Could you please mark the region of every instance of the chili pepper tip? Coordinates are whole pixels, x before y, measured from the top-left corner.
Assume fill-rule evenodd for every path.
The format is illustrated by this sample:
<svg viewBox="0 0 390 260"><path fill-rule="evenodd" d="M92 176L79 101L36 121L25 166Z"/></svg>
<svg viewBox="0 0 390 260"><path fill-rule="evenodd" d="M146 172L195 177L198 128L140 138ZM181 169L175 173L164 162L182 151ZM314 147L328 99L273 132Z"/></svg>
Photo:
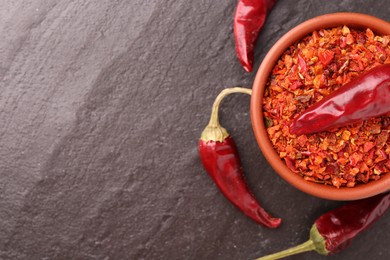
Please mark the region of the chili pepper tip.
<svg viewBox="0 0 390 260"><path fill-rule="evenodd" d="M249 73L252 71L252 65L250 64L241 63L245 71Z"/></svg>
<svg viewBox="0 0 390 260"><path fill-rule="evenodd" d="M236 52L239 58L239 61L244 70L249 73L252 72L253 66L253 57L242 57L242 54L240 53L244 52L238 47L236 47Z"/></svg>

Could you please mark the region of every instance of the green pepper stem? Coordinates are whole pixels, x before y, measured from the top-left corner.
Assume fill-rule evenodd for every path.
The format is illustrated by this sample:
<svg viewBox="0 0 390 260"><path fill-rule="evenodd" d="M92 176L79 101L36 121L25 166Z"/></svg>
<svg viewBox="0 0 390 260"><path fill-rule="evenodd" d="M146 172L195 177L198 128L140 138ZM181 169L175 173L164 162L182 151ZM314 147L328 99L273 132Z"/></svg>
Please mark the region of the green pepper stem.
<svg viewBox="0 0 390 260"><path fill-rule="evenodd" d="M269 255L255 259L258 260L273 260L282 258L296 254L302 253L304 252L311 251L316 249L316 247L313 241L310 239L304 243L289 249L284 250L280 252Z"/></svg>
<svg viewBox="0 0 390 260"><path fill-rule="evenodd" d="M220 105L222 100L228 95L234 93L243 93L251 95L252 91L251 89L239 87L232 87L234 88L229 88L222 90L216 98L213 104L210 120L208 126L216 127L220 126L218 114L219 108Z"/></svg>
<svg viewBox="0 0 390 260"><path fill-rule="evenodd" d="M292 248L273 254L256 259L257 260L271 260L278 259L292 255L309 251L313 250L322 255L327 255L331 252L326 248L326 242L325 237L322 236L318 230L316 224L313 224L312 228L310 230L310 239L304 243Z"/></svg>

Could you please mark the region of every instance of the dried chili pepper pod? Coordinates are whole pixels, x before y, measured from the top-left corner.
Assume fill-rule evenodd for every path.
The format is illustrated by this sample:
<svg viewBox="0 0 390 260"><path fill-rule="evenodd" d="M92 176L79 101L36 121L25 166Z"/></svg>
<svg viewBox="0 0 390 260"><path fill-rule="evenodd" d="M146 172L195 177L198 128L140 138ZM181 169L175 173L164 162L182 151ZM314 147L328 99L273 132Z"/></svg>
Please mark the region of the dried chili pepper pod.
<svg viewBox="0 0 390 260"><path fill-rule="evenodd" d="M258 223L271 228L275 228L280 225L281 219L272 217L263 209L249 189L245 180L240 160L234 140L223 127L219 123L218 115L219 105L224 97L232 93L242 93L251 94L251 90L244 88L230 88L222 91L217 97L214 102L209 123L202 133L199 142L199 152L201 160L206 171L226 198L250 218Z"/></svg>
<svg viewBox="0 0 390 260"><path fill-rule="evenodd" d="M350 202L323 215L318 218L313 225L310 231L310 239L306 242L293 248L260 258L257 260L270 260L277 259L304 252L313 250L322 255L331 255L339 252L346 248L351 243L354 238L369 227L383 215L387 211L390 206L390 193L388 192L369 198Z"/></svg>
<svg viewBox="0 0 390 260"><path fill-rule="evenodd" d="M390 112L390 64L386 64L375 67L344 85L307 109L293 120L290 126L290 132L293 134L306 134L329 130L333 128L344 126L374 117L383 115Z"/></svg>
<svg viewBox="0 0 390 260"><path fill-rule="evenodd" d="M254 55L254 49L256 41L261 30L265 22L267 16L269 12L277 0L239 0L236 9L234 17L234 35L236 47L236 52L239 59L242 65L247 72L251 72L252 70Z"/></svg>

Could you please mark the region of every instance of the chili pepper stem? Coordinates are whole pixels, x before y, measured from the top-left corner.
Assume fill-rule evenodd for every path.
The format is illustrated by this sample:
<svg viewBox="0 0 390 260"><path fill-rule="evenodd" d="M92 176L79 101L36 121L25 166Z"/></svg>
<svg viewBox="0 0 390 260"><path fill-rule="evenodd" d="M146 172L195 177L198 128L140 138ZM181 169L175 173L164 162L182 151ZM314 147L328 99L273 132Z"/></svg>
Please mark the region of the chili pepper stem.
<svg viewBox="0 0 390 260"><path fill-rule="evenodd" d="M280 252L262 257L261 257L255 260L272 260L279 259L296 254L297 254L309 251L315 250L315 246L313 241L312 240L308 240L308 241L292 248L287 249Z"/></svg>
<svg viewBox="0 0 390 260"><path fill-rule="evenodd" d="M229 136L229 134L225 128L220 125L219 120L218 114L220 105L222 100L228 95L234 93L242 93L251 95L252 91L251 89L239 87L232 87L234 88L229 88L222 90L216 98L213 104L211 115L210 119L208 124L201 134L201 139L205 141L209 141L210 140L222 142L225 138Z"/></svg>
<svg viewBox="0 0 390 260"><path fill-rule="evenodd" d="M313 225L310 231L310 239L307 241L299 245L273 254L258 258L258 259L255 260L271 260L280 259L289 256L309 251L313 251L313 250L320 254L324 255L328 255L330 253L329 252L326 248L325 242L325 238L320 234L316 226L317 225Z"/></svg>

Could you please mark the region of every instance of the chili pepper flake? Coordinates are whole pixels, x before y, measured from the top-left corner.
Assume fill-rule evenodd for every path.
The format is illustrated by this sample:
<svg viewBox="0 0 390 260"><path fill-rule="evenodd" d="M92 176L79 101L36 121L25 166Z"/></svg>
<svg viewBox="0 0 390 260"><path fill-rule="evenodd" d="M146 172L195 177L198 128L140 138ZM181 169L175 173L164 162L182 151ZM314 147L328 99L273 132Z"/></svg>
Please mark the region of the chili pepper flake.
<svg viewBox="0 0 390 260"><path fill-rule="evenodd" d="M302 176L305 180L334 186L338 188L343 187L351 188L363 183L377 180L390 171L390 115L386 115L344 127L315 134L299 135L289 134L289 123L293 117L364 72L378 65L390 63L390 36L377 35L370 29L358 30L344 26L334 28L315 31L290 47L281 57L274 68L267 84L263 101L263 107L264 115L267 120L267 131L274 148L294 173Z"/></svg>

